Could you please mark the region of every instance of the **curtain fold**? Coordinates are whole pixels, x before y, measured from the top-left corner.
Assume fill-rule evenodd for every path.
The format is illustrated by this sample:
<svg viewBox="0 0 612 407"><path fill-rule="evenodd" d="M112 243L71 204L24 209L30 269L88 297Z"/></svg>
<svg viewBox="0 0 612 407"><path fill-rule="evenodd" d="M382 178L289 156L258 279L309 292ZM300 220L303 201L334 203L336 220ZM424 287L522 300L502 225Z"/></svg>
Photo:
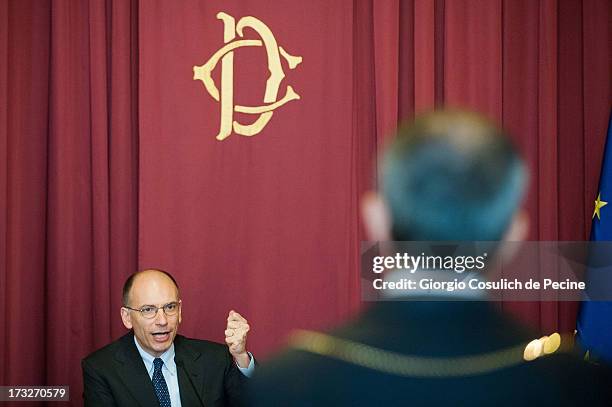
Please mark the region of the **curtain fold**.
<svg viewBox="0 0 612 407"><path fill-rule="evenodd" d="M0 358L3 362L0 375L3 384L45 383L47 337L45 327L47 316L48 297L45 289L47 197L48 162L47 155L48 144L49 96L49 49L50 7L46 4L36 6L29 2L2 2L0 19L4 32L0 40L1 47L0 70L0 91L3 102L0 106L3 116L0 130L2 162L0 173L2 217L2 256L0 260L1 272L2 337L0 351Z"/></svg>

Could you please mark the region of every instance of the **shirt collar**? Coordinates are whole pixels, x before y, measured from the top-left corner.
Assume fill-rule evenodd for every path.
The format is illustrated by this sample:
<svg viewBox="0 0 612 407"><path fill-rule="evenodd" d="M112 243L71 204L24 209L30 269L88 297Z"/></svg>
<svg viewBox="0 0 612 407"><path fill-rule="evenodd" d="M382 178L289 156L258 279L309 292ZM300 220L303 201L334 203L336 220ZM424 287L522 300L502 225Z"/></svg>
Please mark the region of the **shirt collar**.
<svg viewBox="0 0 612 407"><path fill-rule="evenodd" d="M175 352L174 343L172 343L170 347L161 355L159 356L164 363L162 369L168 371L172 376L176 375L177 371L175 360ZM152 376L154 369L153 360L154 362L155 357L151 355L142 348L137 339L134 335L134 341L141 357L150 376Z"/></svg>

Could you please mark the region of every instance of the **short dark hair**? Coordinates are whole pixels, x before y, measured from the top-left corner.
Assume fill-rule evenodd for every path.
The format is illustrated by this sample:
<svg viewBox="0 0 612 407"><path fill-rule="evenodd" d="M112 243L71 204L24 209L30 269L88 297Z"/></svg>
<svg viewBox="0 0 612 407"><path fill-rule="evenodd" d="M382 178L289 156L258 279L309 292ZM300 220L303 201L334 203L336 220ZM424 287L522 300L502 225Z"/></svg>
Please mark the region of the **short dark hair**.
<svg viewBox="0 0 612 407"><path fill-rule="evenodd" d="M122 295L123 306L128 306L130 292L134 281L137 276L142 273L148 271L156 271L161 273L167 276L174 284L177 290L177 294L179 291L179 287L175 279L171 274L164 270L155 268L151 268L139 271L132 274L127 278L123 286L123 290Z"/></svg>
<svg viewBox="0 0 612 407"><path fill-rule="evenodd" d="M383 194L389 206L392 220L392 239L399 241L417 240L422 241L436 241L501 240L522 199L526 182L526 167L507 135L491 122L473 113L446 110L430 113L417 118L410 126L401 128L385 156L382 174Z"/></svg>

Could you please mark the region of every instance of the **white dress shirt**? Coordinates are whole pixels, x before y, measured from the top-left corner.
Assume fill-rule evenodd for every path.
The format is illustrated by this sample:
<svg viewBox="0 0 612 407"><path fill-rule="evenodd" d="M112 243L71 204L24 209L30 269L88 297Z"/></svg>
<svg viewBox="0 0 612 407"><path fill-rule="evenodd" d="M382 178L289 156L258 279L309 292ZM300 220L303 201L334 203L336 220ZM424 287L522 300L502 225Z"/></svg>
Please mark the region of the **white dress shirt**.
<svg viewBox="0 0 612 407"><path fill-rule="evenodd" d="M168 388L172 407L181 407L180 393L179 388L177 367L175 361L175 349L173 343L163 354L159 356L163 360L162 372ZM154 367L153 362L155 357L146 352L140 345L134 335L134 341L151 379L154 372ZM254 371L254 359L251 353L249 351L250 361L248 368L242 368L237 365L237 366L241 373L247 377L251 377Z"/></svg>

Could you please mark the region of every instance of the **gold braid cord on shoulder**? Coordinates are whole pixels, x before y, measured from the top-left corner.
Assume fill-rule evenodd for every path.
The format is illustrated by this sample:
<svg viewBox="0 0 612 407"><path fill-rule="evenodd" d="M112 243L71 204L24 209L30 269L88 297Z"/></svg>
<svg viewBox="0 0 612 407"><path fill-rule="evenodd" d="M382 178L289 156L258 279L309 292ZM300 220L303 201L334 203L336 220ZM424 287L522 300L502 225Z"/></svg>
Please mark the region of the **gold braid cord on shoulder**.
<svg viewBox="0 0 612 407"><path fill-rule="evenodd" d="M498 370L515 366L554 352L559 348L560 337L557 333L537 339L531 342L492 352L474 355L448 358L424 357L406 355L377 348L367 345L313 331L298 330L293 333L290 340L291 348L335 359L388 374L410 377L428 377L433 378L458 377L484 374ZM547 345L548 341L554 345Z"/></svg>

